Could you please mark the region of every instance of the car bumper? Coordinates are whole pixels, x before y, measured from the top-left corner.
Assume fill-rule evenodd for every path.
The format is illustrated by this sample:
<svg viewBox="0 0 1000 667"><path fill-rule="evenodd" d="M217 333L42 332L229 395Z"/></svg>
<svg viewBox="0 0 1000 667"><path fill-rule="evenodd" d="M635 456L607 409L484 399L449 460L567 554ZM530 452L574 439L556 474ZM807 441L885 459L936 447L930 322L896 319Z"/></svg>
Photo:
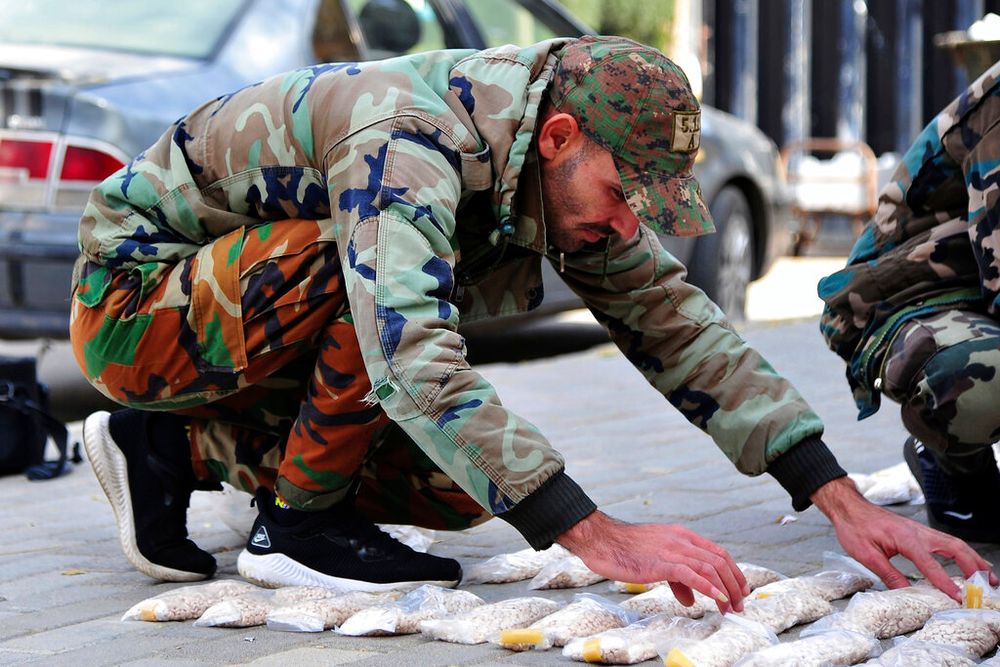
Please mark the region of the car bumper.
<svg viewBox="0 0 1000 667"><path fill-rule="evenodd" d="M11 339L44 337L68 339L72 266L79 253L77 243L78 214L7 211L0 211L0 337Z"/></svg>

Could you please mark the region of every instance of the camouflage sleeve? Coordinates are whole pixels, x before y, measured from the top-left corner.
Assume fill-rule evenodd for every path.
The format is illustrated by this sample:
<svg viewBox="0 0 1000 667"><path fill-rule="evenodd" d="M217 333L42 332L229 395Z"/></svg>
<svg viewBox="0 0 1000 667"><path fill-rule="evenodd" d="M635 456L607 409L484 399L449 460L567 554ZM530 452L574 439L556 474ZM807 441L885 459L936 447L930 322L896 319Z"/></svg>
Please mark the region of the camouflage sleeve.
<svg viewBox="0 0 1000 667"><path fill-rule="evenodd" d="M615 343L656 389L691 422L709 435L743 474L761 475L774 460L808 438L817 438L823 431L822 422L787 379L782 377L729 326L720 310L700 290L683 281L687 270L661 246L654 233L642 226L639 235L630 241L618 241L609 248L605 270L605 256L593 254L568 259L564 278L608 329Z"/></svg>
<svg viewBox="0 0 1000 667"><path fill-rule="evenodd" d="M451 300L453 289L455 214L462 187L462 159L470 159L440 127L415 116L402 116L392 121L368 127L336 146L326 159L332 214L340 229L338 237L351 307L373 389L372 397L454 481L491 513L504 514L555 478L563 476L564 461L534 426L505 408L491 385L466 363L463 337L457 332L458 312ZM589 501L577 493L580 513Z"/></svg>
<svg viewBox="0 0 1000 667"><path fill-rule="evenodd" d="M1000 86L996 86L991 95L985 97L978 112L969 116L959 127L961 132L952 130L947 138L951 144L964 141L973 145L964 147L969 152L964 155L963 170L968 197L968 232L980 276L983 299L989 313L995 316L1000 312L1000 196L998 182L997 164L1000 159L1000 128L997 124L1000 113Z"/></svg>

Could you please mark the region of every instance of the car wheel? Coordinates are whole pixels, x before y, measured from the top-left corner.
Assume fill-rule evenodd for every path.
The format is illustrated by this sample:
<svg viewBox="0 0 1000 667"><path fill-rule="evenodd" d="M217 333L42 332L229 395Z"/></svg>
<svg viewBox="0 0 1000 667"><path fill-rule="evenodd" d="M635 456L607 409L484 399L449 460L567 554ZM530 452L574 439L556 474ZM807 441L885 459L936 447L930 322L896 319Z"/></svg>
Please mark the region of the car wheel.
<svg viewBox="0 0 1000 667"><path fill-rule="evenodd" d="M722 189L709 206L716 228L716 233L698 238L689 266L689 282L699 286L726 314L731 321L743 321L746 316L746 293L752 277L755 248L752 218L748 202L738 187L731 185Z"/></svg>

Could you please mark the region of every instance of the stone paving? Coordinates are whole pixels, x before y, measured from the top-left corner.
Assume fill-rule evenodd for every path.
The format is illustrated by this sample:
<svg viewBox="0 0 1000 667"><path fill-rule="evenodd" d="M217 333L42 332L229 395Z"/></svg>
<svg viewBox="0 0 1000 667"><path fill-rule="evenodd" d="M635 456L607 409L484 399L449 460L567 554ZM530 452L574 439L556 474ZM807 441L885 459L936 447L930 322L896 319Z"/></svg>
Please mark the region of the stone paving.
<svg viewBox="0 0 1000 667"><path fill-rule="evenodd" d="M18 476L0 478L0 525L6 538L0 546L0 664L287 665L455 665L484 664L517 665L572 664L557 651L513 654L491 645L466 646L428 641L419 636L395 638L349 638L330 633L306 634L271 631L265 628L215 629L193 627L191 623L120 622L121 614L135 603L177 585L158 584L131 569L119 550L112 512L86 462L65 478L37 484ZM825 518L814 507L783 523L782 518L794 514L784 491L770 477L748 478L740 475L713 444L652 391L617 351L608 345L544 360L478 367L495 385L506 404L534 422L566 456L568 470L606 511L626 520L680 522L727 547L736 559L768 566L790 576L821 570L825 551L841 551ZM778 324L751 324L744 336L794 383L828 424L825 438L847 470L869 473L899 463L904 433L892 404L867 421L857 422L840 361L822 345L815 317ZM248 496L198 493L194 500L189 523L194 540L217 555L220 577L237 577L235 563L244 539L241 520L249 516ZM431 552L455 557L467 566L494 554L522 549L526 545L513 529L498 520L459 534L439 534ZM468 589L490 600L533 594L524 582L497 586L477 585ZM1000 566L1000 545L980 549L994 567ZM895 511L924 520L921 506L896 506ZM578 590L540 593L567 602ZM586 590L607 595L606 582ZM916 571L905 561L899 565L909 574Z"/></svg>

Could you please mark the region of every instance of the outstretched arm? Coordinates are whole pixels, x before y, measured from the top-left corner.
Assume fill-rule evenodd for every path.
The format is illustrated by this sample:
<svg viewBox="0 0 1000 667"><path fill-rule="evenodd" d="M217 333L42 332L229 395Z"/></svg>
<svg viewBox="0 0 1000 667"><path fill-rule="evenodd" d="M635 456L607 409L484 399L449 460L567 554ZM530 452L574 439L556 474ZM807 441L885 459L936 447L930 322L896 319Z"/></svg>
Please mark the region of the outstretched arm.
<svg viewBox="0 0 1000 667"><path fill-rule="evenodd" d="M990 564L963 541L875 505L866 500L847 477L840 477L821 486L810 496L811 500L830 520L835 529L838 540L847 553L877 574L890 589L908 586L908 579L889 561L893 556L901 555L911 561L927 578L932 584L955 599L961 602L961 592L934 556L939 556L954 561L966 577L977 571L989 571L991 585L997 585L998 580Z"/></svg>
<svg viewBox="0 0 1000 667"><path fill-rule="evenodd" d="M720 612L743 611L742 599L750 592L744 576L730 555L720 546L680 525L656 524L632 524L615 519L596 510L558 537L557 542L582 559L591 570L610 579L640 583L668 581L680 603L690 606L694 601L692 589L715 599Z"/></svg>

